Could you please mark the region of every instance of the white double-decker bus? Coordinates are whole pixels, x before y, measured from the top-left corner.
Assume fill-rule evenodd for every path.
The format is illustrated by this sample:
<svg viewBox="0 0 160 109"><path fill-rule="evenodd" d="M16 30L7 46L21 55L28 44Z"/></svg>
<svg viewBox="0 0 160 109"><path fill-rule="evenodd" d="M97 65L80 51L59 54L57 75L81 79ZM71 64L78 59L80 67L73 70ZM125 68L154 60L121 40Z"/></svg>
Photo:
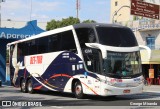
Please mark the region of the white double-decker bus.
<svg viewBox="0 0 160 109"><path fill-rule="evenodd" d="M25 39L10 43L6 46L9 51L10 61L9 60L10 65L9 66L11 78L13 85L17 87L20 87L22 92L27 92L32 93L36 90L48 90L66 92L74 93L77 98L83 98L85 94L94 95L105 96L109 96L141 93L143 88L143 80L139 47L137 43L136 39L132 31L128 28L123 26L110 24L102 24L97 23L93 24L78 24L65 27L45 32L35 36Z"/></svg>

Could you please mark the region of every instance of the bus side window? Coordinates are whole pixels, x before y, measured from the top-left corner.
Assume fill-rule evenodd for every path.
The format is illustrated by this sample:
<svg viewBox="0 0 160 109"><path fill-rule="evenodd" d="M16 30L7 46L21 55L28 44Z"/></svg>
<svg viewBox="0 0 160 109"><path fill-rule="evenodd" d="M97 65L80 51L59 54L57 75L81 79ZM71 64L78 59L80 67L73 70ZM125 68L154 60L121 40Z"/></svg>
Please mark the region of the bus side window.
<svg viewBox="0 0 160 109"><path fill-rule="evenodd" d="M38 45L37 43L38 47L38 54L45 53L49 52L48 51L48 37L43 37L38 39ZM36 48L35 49L36 51Z"/></svg>
<svg viewBox="0 0 160 109"><path fill-rule="evenodd" d="M61 51L65 50L70 51L76 53L77 51L75 42L73 34L73 33L70 29L70 31L63 32L61 35L61 41L60 45L61 47Z"/></svg>
<svg viewBox="0 0 160 109"><path fill-rule="evenodd" d="M17 49L17 58L19 59L22 55L22 48L18 46Z"/></svg>
<svg viewBox="0 0 160 109"><path fill-rule="evenodd" d="M28 47L29 49L28 44L29 43L25 42L23 43L19 43L18 46L18 56L24 56L28 55ZM20 50L20 51L19 52L19 50Z"/></svg>
<svg viewBox="0 0 160 109"><path fill-rule="evenodd" d="M38 47L37 43L37 39L33 39L35 40L28 41L27 45L28 43L28 54L31 55L37 54L37 45Z"/></svg>
<svg viewBox="0 0 160 109"><path fill-rule="evenodd" d="M60 35L62 34L55 34L48 37L48 52L53 52L60 51L59 45L60 41Z"/></svg>
<svg viewBox="0 0 160 109"><path fill-rule="evenodd" d="M96 49L86 48L86 50L85 48L83 52L84 60L88 70L96 73L100 73L101 71L100 65L101 61L100 63L102 56L101 55L101 51Z"/></svg>
<svg viewBox="0 0 160 109"><path fill-rule="evenodd" d="M93 29L89 29L88 31L89 43L95 43L96 41L96 39L95 34Z"/></svg>

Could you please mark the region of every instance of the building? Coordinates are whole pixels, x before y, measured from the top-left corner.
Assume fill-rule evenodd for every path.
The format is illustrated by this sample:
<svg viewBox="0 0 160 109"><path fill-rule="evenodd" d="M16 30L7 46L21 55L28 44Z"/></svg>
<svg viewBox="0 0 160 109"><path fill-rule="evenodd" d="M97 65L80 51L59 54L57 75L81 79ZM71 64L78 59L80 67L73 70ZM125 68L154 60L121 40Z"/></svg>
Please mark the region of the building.
<svg viewBox="0 0 160 109"><path fill-rule="evenodd" d="M21 28L25 26L27 22L25 21L14 21L10 19L6 19L8 20L2 20L1 23L1 28ZM37 26L44 30L46 30L47 22L37 22Z"/></svg>
<svg viewBox="0 0 160 109"><path fill-rule="evenodd" d="M35 35L45 31L45 30L42 29L37 26L37 21L35 20L33 21L27 22L24 27L18 28L9 28L3 27L5 28L0 28L0 81L1 79L3 83L8 83L6 82L10 83L10 75L9 75L5 72L7 72L6 66L9 65L6 60L6 53L7 55L6 47L7 43L11 43L10 42L22 39L29 37L32 37L30 36ZM21 25L19 24L14 24L17 25Z"/></svg>
<svg viewBox="0 0 160 109"><path fill-rule="evenodd" d="M130 21L142 19L142 17L130 15L130 10L131 0L111 0L111 7L110 18L110 22L121 22L126 23L126 21ZM154 4L160 4L160 0L140 0L138 1L142 1ZM145 19L147 19L146 17Z"/></svg>
<svg viewBox="0 0 160 109"><path fill-rule="evenodd" d="M160 0L142 0L149 3L157 4L160 4Z"/></svg>
<svg viewBox="0 0 160 109"><path fill-rule="evenodd" d="M130 16L130 7L129 9L130 5L130 0L111 0L111 7L110 18L110 22L124 22L128 21L133 20L133 16Z"/></svg>
<svg viewBox="0 0 160 109"><path fill-rule="evenodd" d="M152 81L156 80L159 76L160 79L160 20L151 19L147 18L144 18L137 16L130 15L130 5L131 1L129 0L111 0L111 14L110 21L114 23L122 24L122 25L130 27L133 31L135 35L139 45L141 45L149 47L151 51L151 52L149 55L146 49L142 49L141 51L142 65L143 73L145 78L153 78ZM144 2L148 2L156 4L160 4L160 0L143 0ZM155 82L154 84L156 84Z"/></svg>

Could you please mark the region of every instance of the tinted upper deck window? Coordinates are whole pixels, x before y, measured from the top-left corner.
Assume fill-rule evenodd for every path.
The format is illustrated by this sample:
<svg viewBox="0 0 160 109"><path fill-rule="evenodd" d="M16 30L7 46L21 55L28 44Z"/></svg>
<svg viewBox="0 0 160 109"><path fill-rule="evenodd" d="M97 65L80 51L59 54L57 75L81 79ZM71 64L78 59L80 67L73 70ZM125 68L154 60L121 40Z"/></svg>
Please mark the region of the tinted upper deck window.
<svg viewBox="0 0 160 109"><path fill-rule="evenodd" d="M111 46L122 47L130 47L137 46L138 44L134 35L132 31L130 30L132 29L126 28L110 27L98 27L96 28L99 40L99 43L105 45Z"/></svg>
<svg viewBox="0 0 160 109"><path fill-rule="evenodd" d="M94 28L78 28L77 30L76 28L76 33L81 47L84 48L85 47L85 43L96 43L96 38L95 33L93 29Z"/></svg>

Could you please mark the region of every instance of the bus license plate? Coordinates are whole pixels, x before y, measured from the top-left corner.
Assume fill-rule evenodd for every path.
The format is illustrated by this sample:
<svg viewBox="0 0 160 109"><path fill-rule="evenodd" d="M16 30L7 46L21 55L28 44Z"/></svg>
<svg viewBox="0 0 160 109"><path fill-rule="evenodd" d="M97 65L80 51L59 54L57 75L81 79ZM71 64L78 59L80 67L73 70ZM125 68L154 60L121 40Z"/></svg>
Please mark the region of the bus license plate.
<svg viewBox="0 0 160 109"><path fill-rule="evenodd" d="M130 90L128 89L126 90L124 90L123 93L130 93Z"/></svg>

